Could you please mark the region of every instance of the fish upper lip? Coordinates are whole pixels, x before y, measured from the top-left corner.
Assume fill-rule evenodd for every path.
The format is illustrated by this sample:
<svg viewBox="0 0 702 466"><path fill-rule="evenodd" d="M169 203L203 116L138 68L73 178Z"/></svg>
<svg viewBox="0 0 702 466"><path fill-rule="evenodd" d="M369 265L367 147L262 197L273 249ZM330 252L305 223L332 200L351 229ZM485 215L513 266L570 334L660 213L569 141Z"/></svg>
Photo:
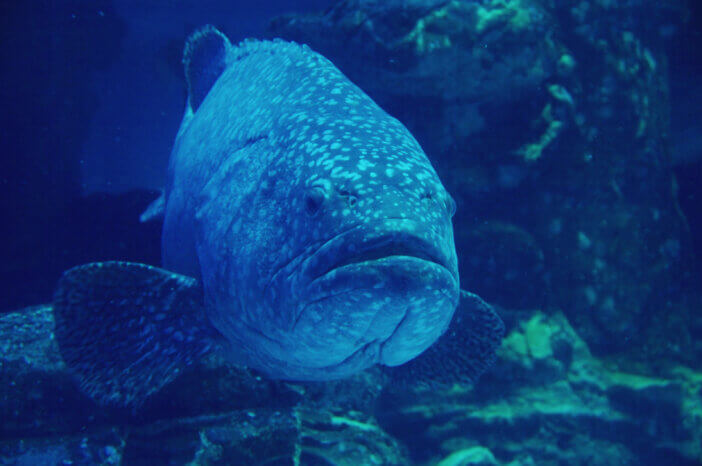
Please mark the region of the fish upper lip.
<svg viewBox="0 0 702 466"><path fill-rule="evenodd" d="M353 228L339 235L326 243L322 249L318 250L305 261L306 275L313 281L339 268L353 264L379 260L391 257L410 257L431 262L449 271L455 276L450 259L445 252L435 245L434 241L412 232L394 228L390 228L384 231L379 231L376 235L368 236L362 233L362 229ZM391 219L400 222L413 222L407 219ZM329 261L324 259L337 256L335 260ZM349 243L355 247L349 249ZM360 238L353 237L360 233Z"/></svg>
<svg viewBox="0 0 702 466"><path fill-rule="evenodd" d="M347 255L340 258L337 262L333 263L323 272L319 275L323 275L332 271L348 265L365 262L400 256L411 257L435 263L445 268L448 268L447 264L423 241L411 237L405 238L397 238L393 235L387 235L376 238L368 244L361 250L351 252Z"/></svg>

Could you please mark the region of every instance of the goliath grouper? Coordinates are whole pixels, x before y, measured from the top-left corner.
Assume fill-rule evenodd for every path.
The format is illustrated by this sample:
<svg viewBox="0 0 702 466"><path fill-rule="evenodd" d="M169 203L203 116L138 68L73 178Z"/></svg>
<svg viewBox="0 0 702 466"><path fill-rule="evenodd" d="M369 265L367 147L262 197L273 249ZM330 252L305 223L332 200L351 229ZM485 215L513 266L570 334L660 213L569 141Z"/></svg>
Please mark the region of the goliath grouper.
<svg viewBox="0 0 702 466"><path fill-rule="evenodd" d="M400 122L389 116L329 61L303 45L281 41L246 41L235 47L216 29L207 25L187 40L183 59L188 86L187 108L172 151L164 200L163 269L127 262L92 263L69 270L61 278L54 298L56 335L65 361L88 394L105 403L135 406L175 377L186 366L211 350L221 350L230 360L274 378L290 380L326 380L342 378L379 363L397 379L424 379L429 383L472 381L490 364L503 334L503 324L491 307L472 294L460 290L451 219L456 207L416 140Z"/></svg>

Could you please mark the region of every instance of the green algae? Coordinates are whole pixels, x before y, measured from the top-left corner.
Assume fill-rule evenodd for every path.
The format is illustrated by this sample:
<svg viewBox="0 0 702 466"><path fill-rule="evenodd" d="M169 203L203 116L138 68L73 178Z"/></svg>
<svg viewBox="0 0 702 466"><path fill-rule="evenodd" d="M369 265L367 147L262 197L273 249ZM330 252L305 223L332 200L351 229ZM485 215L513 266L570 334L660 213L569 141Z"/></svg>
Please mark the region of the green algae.
<svg viewBox="0 0 702 466"><path fill-rule="evenodd" d="M522 0L495 0L485 5L480 5L477 11L476 31L481 34L486 30L493 27L498 24L508 23L512 30L516 31L520 31L528 27L531 23L531 17L529 11L525 6Z"/></svg>
<svg viewBox="0 0 702 466"><path fill-rule="evenodd" d="M494 464L499 464L490 450L484 447L478 446L474 446L454 452L442 460L437 463L437 466L453 466L472 465L479 464L483 465Z"/></svg>

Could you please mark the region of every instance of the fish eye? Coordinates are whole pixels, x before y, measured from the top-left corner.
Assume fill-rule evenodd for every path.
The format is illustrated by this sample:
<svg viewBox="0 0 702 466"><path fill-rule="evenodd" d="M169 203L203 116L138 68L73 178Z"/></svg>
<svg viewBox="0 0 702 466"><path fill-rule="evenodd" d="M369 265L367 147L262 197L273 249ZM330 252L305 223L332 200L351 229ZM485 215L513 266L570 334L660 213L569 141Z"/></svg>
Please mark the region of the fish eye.
<svg viewBox="0 0 702 466"><path fill-rule="evenodd" d="M455 213L456 213L457 207L456 203L452 196L448 193L446 193L445 196L445 201L447 210L451 218L454 217Z"/></svg>
<svg viewBox="0 0 702 466"><path fill-rule="evenodd" d="M304 200L304 207L307 214L311 216L315 216L319 211L326 197L324 189L320 186L314 186L306 190Z"/></svg>
<svg viewBox="0 0 702 466"><path fill-rule="evenodd" d="M448 192L445 192L437 195L431 191L426 191L421 195L420 199L422 200L431 201L435 199L438 204L443 206L451 218L455 215L457 209L456 202Z"/></svg>

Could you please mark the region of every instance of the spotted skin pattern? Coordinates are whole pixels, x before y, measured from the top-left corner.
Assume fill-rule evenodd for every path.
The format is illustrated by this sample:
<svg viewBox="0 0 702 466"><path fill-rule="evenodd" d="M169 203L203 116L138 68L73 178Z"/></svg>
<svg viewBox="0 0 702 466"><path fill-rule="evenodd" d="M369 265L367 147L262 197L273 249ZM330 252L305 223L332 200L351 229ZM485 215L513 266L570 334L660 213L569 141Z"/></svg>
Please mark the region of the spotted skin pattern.
<svg viewBox="0 0 702 466"><path fill-rule="evenodd" d="M205 96L191 96L171 155L162 247L165 269L199 279L204 290L205 309L231 359L279 379L321 380L345 377L374 364L399 365L421 354L445 332L459 300L458 272L451 218L456 207L418 143L401 123L387 114L328 60L303 45L281 41L247 41L233 47L222 35L222 71Z"/></svg>

